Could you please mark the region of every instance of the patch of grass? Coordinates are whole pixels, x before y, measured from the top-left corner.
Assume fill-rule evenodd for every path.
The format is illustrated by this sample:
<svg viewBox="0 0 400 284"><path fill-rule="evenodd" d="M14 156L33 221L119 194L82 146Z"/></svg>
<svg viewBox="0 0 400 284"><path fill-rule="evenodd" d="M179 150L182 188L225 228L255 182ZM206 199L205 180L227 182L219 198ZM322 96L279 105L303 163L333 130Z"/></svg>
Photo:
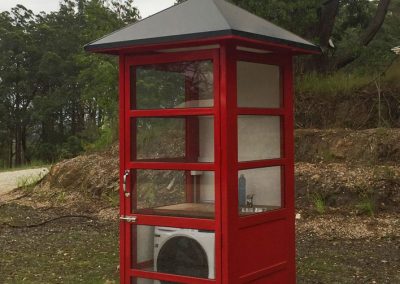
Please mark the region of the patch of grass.
<svg viewBox="0 0 400 284"><path fill-rule="evenodd" d="M321 194L317 193L316 193L311 196L311 197L314 207L317 213L322 214L324 214L326 211L326 205L325 200Z"/></svg>
<svg viewBox="0 0 400 284"><path fill-rule="evenodd" d="M342 72L337 72L329 75L314 73L307 74L298 78L296 82L296 92L301 93L315 94L321 96L334 96L339 94L344 95L352 95L355 91L360 89L372 81L372 77L365 75L347 74Z"/></svg>
<svg viewBox="0 0 400 284"><path fill-rule="evenodd" d="M386 71L385 75L384 80L393 87L400 87L400 80L399 82L400 74L400 59L396 59L398 60Z"/></svg>
<svg viewBox="0 0 400 284"><path fill-rule="evenodd" d="M364 198L356 205L356 209L362 214L366 214L372 217L375 215L375 204L372 198Z"/></svg>
<svg viewBox="0 0 400 284"><path fill-rule="evenodd" d="M301 265L298 265L298 274L303 275L308 275L306 276L311 277L316 273L328 275L330 274L334 274L339 272L343 272L345 268L344 265L339 264L334 262L334 256L329 255L319 256L319 257L315 256L309 257L302 261Z"/></svg>
<svg viewBox="0 0 400 284"><path fill-rule="evenodd" d="M387 129L389 128L379 127L375 129L375 135L379 138L383 139L387 138L388 134L389 132L390 134L390 130Z"/></svg>
<svg viewBox="0 0 400 284"><path fill-rule="evenodd" d="M19 188L23 190L28 191L32 190L43 178L47 173L43 172L38 173L40 174L34 175L26 176L18 178L17 183L17 188Z"/></svg>
<svg viewBox="0 0 400 284"><path fill-rule="evenodd" d="M324 150L320 152L322 153L320 155L323 161L328 163L331 162L335 161L336 159L333 153L328 149L324 149Z"/></svg>
<svg viewBox="0 0 400 284"><path fill-rule="evenodd" d="M110 206L115 207L119 206L119 202L120 203L118 191L116 192L112 192L111 194L107 195L106 196L106 200L109 204Z"/></svg>
<svg viewBox="0 0 400 284"><path fill-rule="evenodd" d="M393 180L397 178L396 176L396 172L393 167L387 166L379 166L381 167L376 167L374 170L374 178L378 179Z"/></svg>
<svg viewBox="0 0 400 284"><path fill-rule="evenodd" d="M82 219L62 219L37 228L23 229L8 229L1 227L0 246L6 253L6 257L0 257L0 283L38 283L42 284L53 283L87 283L92 284L117 283L119 276L118 267L118 224L114 222L95 222ZM54 212L46 211L40 212L30 207L14 205L8 208L0 207L0 221L20 225L35 223L54 217ZM1 216L10 215L9 219L2 221Z"/></svg>
<svg viewBox="0 0 400 284"><path fill-rule="evenodd" d="M58 194L57 193L56 199L56 203L59 204L65 202L66 198L66 192L63 191L61 192Z"/></svg>

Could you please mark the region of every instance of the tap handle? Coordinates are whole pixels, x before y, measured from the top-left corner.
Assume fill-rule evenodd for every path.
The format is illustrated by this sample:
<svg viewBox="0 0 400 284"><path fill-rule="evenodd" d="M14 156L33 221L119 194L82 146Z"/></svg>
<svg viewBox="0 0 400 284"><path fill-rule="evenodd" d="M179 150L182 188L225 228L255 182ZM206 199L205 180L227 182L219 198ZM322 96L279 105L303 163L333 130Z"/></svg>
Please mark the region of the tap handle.
<svg viewBox="0 0 400 284"><path fill-rule="evenodd" d="M254 198L255 194L248 194L246 200L247 198L246 203L247 207L253 207L254 203Z"/></svg>

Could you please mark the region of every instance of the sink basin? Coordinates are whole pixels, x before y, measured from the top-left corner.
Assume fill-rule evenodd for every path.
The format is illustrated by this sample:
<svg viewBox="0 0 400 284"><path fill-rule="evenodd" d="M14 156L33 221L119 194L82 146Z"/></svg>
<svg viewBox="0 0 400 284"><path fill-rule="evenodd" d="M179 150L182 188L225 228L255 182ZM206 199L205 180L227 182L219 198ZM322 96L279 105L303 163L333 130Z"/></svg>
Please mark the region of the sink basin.
<svg viewBox="0 0 400 284"><path fill-rule="evenodd" d="M267 210L269 209L260 207L254 206L256 207L240 207L239 210L240 213L259 213L269 211Z"/></svg>

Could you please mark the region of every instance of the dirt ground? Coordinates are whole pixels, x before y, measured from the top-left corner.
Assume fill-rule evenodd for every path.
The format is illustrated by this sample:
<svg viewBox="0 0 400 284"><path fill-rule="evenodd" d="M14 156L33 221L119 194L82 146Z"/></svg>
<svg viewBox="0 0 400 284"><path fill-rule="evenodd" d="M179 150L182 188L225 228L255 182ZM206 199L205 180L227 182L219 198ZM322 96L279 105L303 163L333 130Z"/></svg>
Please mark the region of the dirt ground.
<svg viewBox="0 0 400 284"><path fill-rule="evenodd" d="M301 218L297 220L297 284L361 283L382 284L400 284L400 169L398 162L400 151L398 141L400 130L386 131L379 129L353 132L342 130L323 131L309 130L296 133L296 160L296 201ZM0 196L0 283L118 283L118 224L117 215L119 180L118 161L118 146L114 147L103 153L94 153L63 161L53 166L47 176L36 187L30 187Z"/></svg>
<svg viewBox="0 0 400 284"><path fill-rule="evenodd" d="M12 202L0 205L0 283L36 283L40 284L51 283L106 283L115 281L118 277L118 223L99 219L95 216L88 218L81 217L66 217L38 226L31 226L57 217L74 215L61 209L49 208L35 208L18 204Z"/></svg>
<svg viewBox="0 0 400 284"><path fill-rule="evenodd" d="M109 218L118 216L116 209L110 208L101 214L90 214L51 207L35 207L33 201L24 197L15 201L0 203L0 283L118 283L118 222ZM297 247L298 283L319 283L323 284L334 283L386 283L391 284L400 283L400 216L396 214L377 215L373 217L326 213L322 215L310 214L302 211L300 220L297 220ZM61 216L65 217L45 223L44 222Z"/></svg>

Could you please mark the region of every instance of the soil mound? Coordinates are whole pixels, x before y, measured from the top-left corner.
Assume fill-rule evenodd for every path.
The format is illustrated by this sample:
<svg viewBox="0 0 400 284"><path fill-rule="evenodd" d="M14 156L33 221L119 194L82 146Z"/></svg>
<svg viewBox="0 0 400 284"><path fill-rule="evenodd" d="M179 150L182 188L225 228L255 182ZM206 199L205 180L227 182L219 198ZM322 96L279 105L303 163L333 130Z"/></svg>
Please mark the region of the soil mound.
<svg viewBox="0 0 400 284"><path fill-rule="evenodd" d="M305 163L296 163L296 201L299 208L312 207L319 203L319 207L341 208L345 208L355 212L373 214L378 211L387 211L400 212L399 203L400 205L400 167L380 165L376 166L361 165L355 166L347 164L334 163L328 164L321 163L317 164Z"/></svg>
<svg viewBox="0 0 400 284"><path fill-rule="evenodd" d="M113 145L109 150L101 152L82 155L74 158L62 161L52 166L49 172L45 177L33 190L32 194L44 200L49 200L54 204L66 206L70 205L74 207L80 206L84 203L88 205L90 202L97 201L105 204L92 204L95 206L103 207L109 205L118 205L119 175L118 145Z"/></svg>
<svg viewBox="0 0 400 284"><path fill-rule="evenodd" d="M317 202L321 207L338 208L345 208L357 212L364 212L372 214L376 211L391 211L400 212L397 205L400 201L400 167L398 163L400 159L400 129L373 129L360 131L344 130L296 130L296 186L297 204L299 208L315 207ZM50 197L55 201L74 204L78 201L86 199L92 202L98 200L114 206L118 205L119 173L118 146L114 145L108 151L84 155L58 163L51 168L50 172L34 190L34 194Z"/></svg>
<svg viewBox="0 0 400 284"><path fill-rule="evenodd" d="M301 162L311 162L309 163L324 162L328 163L337 162L343 162L356 164L360 163L365 164L398 164L400 160L400 129L388 129L380 128L376 129L361 130L357 131L344 129L324 130L316 130L312 129L296 130L295 139L295 145L296 161Z"/></svg>

